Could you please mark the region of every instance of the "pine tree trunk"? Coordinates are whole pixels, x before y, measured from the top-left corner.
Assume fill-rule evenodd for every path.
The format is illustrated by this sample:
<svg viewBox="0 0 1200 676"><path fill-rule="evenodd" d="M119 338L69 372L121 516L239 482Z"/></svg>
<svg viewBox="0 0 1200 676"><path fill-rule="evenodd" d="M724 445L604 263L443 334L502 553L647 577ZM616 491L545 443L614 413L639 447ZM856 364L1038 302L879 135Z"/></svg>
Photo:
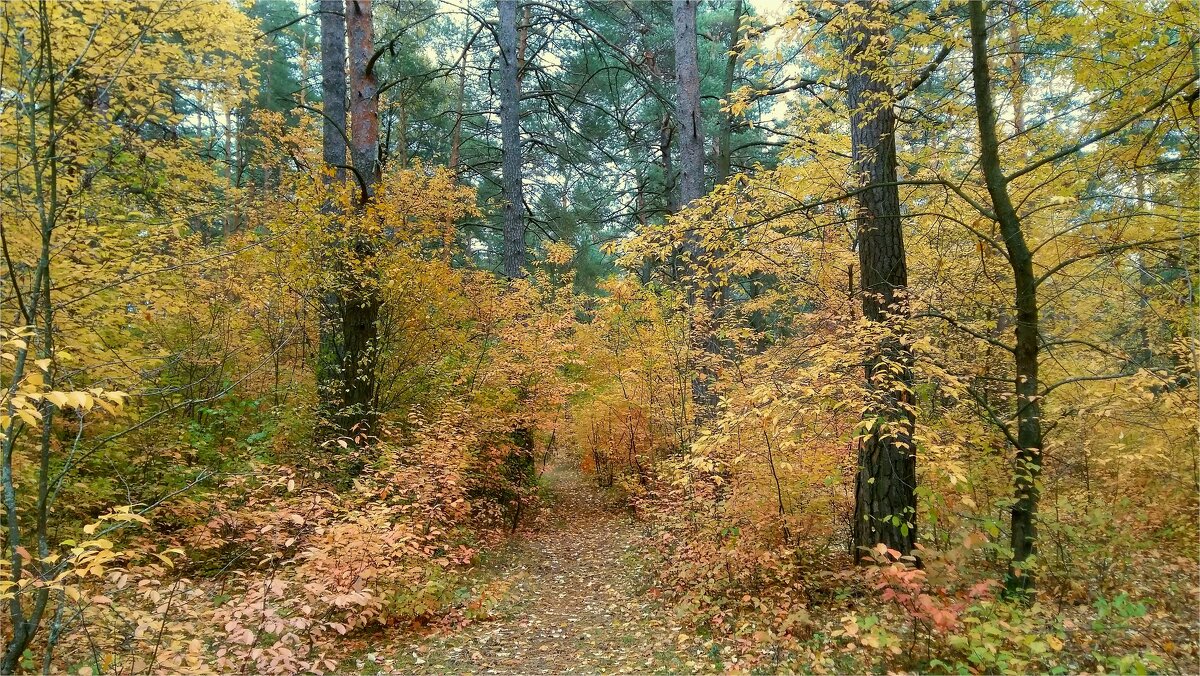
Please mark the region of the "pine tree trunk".
<svg viewBox="0 0 1200 676"><path fill-rule="evenodd" d="M498 0L499 19L498 32L501 53L500 66L501 131L502 139L502 178L504 199L503 248L503 264L505 276L510 279L524 277L525 249L525 233L519 100L525 35L518 36L517 15L517 4L515 0ZM532 432L527 424L519 424L511 432L512 449L505 458L505 475L514 486L513 500L509 506L512 525L515 530L521 514L523 501L522 489L532 484L535 478L534 444ZM530 393L523 387L517 387L517 407L524 407L528 401ZM526 25L530 17L526 14Z"/></svg>
<svg viewBox="0 0 1200 676"><path fill-rule="evenodd" d="M343 0L321 0L319 7L323 122L322 152L325 165L333 173L325 179L329 187L340 186L345 179L347 159L346 128L346 35ZM330 437L342 405L342 374L341 365L344 354L341 338L341 298L338 288L328 288L321 291L319 323L319 346L316 362L316 380L320 412L316 436L320 441ZM338 218L338 208L331 199L324 204L322 210L332 218ZM332 256L326 256L321 264L329 266L341 266Z"/></svg>
<svg viewBox="0 0 1200 676"><path fill-rule="evenodd" d="M320 0L320 39L322 74L323 137L322 141L323 159L328 167L335 168L335 181L344 180L347 151L345 132L347 115L346 106L346 31L343 5L341 0Z"/></svg>
<svg viewBox="0 0 1200 676"><path fill-rule="evenodd" d="M374 51L372 0L346 0L346 22L349 46L351 123L350 150L353 166L361 184L359 210L365 212L378 187L382 170L378 161L379 143L378 90L376 75L367 67ZM344 396L341 427L348 432L374 430L377 414L374 408L377 384L378 322L381 303L376 283L374 279L351 285L345 292L342 312ZM352 255L358 258L367 258L375 252L366 236L359 236L351 243Z"/></svg>
<svg viewBox="0 0 1200 676"><path fill-rule="evenodd" d="M859 0L862 11L850 31L848 91L853 167L864 190L857 195L857 240L860 268L860 291L864 316L872 322L892 324L906 313L904 294L908 284L897 180L894 95L886 73L888 3ZM910 366L912 357L897 335L888 332L867 360L866 375L870 400L865 413L870 424L859 444L853 541L857 552L881 543L907 556L916 544L916 464Z"/></svg>
<svg viewBox="0 0 1200 676"><path fill-rule="evenodd" d="M1014 485L1015 501L1011 511L1011 537L1012 559L1006 586L1009 592L1023 593L1033 589L1035 579L1028 569L1028 561L1036 552L1036 523L1039 494L1037 485L1042 463L1042 433L1039 388L1039 318L1036 277L1034 273L1032 255L1023 233L1020 219L1011 201L1001 163L996 125L998 116L994 106L987 52L987 5L981 1L969 4L972 57L972 74L980 139L980 164L1014 277L1016 319L1014 360L1016 383L1017 448Z"/></svg>
<svg viewBox="0 0 1200 676"><path fill-rule="evenodd" d="M500 87L502 154L502 178L504 202L503 241L503 272L509 279L522 277L525 260L525 235L524 206L522 190L522 162L520 142L519 102L520 94L518 59L517 8L515 0L498 0L499 20L498 33L501 54L500 63Z"/></svg>
<svg viewBox="0 0 1200 676"><path fill-rule="evenodd" d="M700 86L696 26L696 12L699 0L674 0L675 63L677 86L676 121L679 134L680 173L679 188L679 204L684 207L703 196L704 176L704 136L700 106Z"/></svg>
<svg viewBox="0 0 1200 676"><path fill-rule="evenodd" d="M349 45L351 125L350 138L352 163L365 185L362 189L365 194L362 206L373 196L380 179L380 165L378 161L379 138L378 88L376 76L372 70L368 70L369 61L374 53L372 0L346 0L346 23Z"/></svg>
<svg viewBox="0 0 1200 676"><path fill-rule="evenodd" d="M680 175L678 184L679 208L686 208L704 195L704 134L700 101L700 84L696 24L698 0L673 0L673 15L675 46L676 98L676 124L679 134ZM715 317L716 288L703 279L699 267L703 252L695 235L689 234L683 246L687 262L685 272L689 277L689 306L695 307L699 290L699 300L707 306L710 319ZM711 418L716 411L717 399L710 387L716 375L713 369L702 364L696 368L691 384L694 423L698 427ZM693 321L692 331L693 354L718 354L719 346L711 326Z"/></svg>

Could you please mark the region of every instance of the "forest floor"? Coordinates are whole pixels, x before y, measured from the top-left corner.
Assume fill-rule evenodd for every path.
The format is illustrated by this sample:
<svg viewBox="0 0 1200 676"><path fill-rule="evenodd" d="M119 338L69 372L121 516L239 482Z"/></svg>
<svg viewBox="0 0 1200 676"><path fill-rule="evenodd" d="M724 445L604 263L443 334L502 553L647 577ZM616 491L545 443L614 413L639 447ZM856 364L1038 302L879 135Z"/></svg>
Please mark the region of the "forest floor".
<svg viewBox="0 0 1200 676"><path fill-rule="evenodd" d="M694 646L679 647L680 628L669 611L658 604L649 593L650 577L636 544L639 528L632 516L574 468L552 465L545 475L548 494L533 524L481 564L479 579L502 583L508 589L489 619L423 636L400 637L393 645L376 645L371 652L360 653L354 667L361 671L399 671L409 673L594 673L705 670L705 659Z"/></svg>

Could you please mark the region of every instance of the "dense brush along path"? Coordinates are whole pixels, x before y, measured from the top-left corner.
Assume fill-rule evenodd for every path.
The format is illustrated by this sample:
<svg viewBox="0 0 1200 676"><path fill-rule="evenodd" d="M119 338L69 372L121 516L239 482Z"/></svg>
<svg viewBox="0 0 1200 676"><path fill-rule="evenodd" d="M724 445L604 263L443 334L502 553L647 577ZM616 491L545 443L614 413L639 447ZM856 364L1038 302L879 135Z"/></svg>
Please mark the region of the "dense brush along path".
<svg viewBox="0 0 1200 676"><path fill-rule="evenodd" d="M489 620L476 621L464 628L423 637L407 636L358 659L357 669L428 673L513 673L530 674L639 672L686 669L695 657L677 652L674 640L680 630L671 613L645 593L651 579L635 543L639 527L628 513L615 506L588 478L571 468L552 465L547 474L550 497L533 528L515 538L484 565L481 574L511 585Z"/></svg>

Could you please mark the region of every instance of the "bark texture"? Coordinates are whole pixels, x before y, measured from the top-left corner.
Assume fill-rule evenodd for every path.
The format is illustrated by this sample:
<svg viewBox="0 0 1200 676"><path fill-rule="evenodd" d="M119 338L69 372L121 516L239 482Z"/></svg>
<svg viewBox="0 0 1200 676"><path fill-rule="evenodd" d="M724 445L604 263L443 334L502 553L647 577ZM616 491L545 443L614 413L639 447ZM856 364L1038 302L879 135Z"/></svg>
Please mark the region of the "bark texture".
<svg viewBox="0 0 1200 676"><path fill-rule="evenodd" d="M853 166L863 190L858 194L856 219L860 274L860 293L864 316L872 322L888 324L888 329L867 362L866 375L870 400L866 410L869 426L859 446L853 542L857 552L880 543L908 555L916 543L916 460L913 439L914 416L911 401L911 354L892 330L905 313L906 263L897 181L894 93L887 77L888 3L860 0L859 20L851 29L848 44L849 73L847 85L851 133Z"/></svg>
<svg viewBox="0 0 1200 676"><path fill-rule="evenodd" d="M497 0L499 17L498 38L500 45L500 84L502 159L502 185L504 198L503 247L504 275L511 280L523 277L525 260L525 230L519 100L527 28L518 33L518 8L515 0ZM535 476L533 435L527 424L520 424L509 433L513 448L505 458L505 475L515 487L530 486ZM519 487L507 497L510 522L515 530L523 510L523 497ZM522 385L517 392L518 405L522 407L530 395ZM525 25L529 24L529 14L525 13Z"/></svg>
<svg viewBox="0 0 1200 676"><path fill-rule="evenodd" d="M319 7L320 25L320 51L322 75L322 149L325 166L334 171L326 179L327 184L341 184L345 179L347 159L346 128L347 109L346 50L346 34L343 1L339 0L321 0ZM336 287L322 291L319 324L319 348L316 367L316 380L323 424L317 432L318 439L334 436L325 425L335 422L342 405L341 366L343 355L341 336L341 297ZM324 212L335 218L338 209L331 200L322 207ZM337 263L330 255L322 264L331 266Z"/></svg>
<svg viewBox="0 0 1200 676"><path fill-rule="evenodd" d="M698 0L673 0L676 88L676 125L679 135L680 175L678 185L680 208L686 208L704 195L704 138L700 102L700 83L696 23ZM696 236L689 234L684 244L684 252L688 262L685 271L692 279L688 303L695 308L697 291L705 304L710 319L715 317L717 288L701 278L699 263L703 253ZM695 422L698 427L710 418L716 409L717 399L709 387L715 378L714 370L701 362L691 383ZM693 324L693 354L717 354L720 348L711 327L705 321Z"/></svg>
<svg viewBox="0 0 1200 676"><path fill-rule="evenodd" d="M350 153L360 191L359 216L365 213L380 181L378 97L377 80L369 62L374 52L373 27L373 10L371 0L346 0L346 22L349 44L350 99L351 107ZM375 402L377 390L378 324L381 302L374 281L349 280L342 303L343 377L343 428L347 431L373 429L376 419ZM361 260L374 254L368 238L357 236L350 243L352 256Z"/></svg>
<svg viewBox="0 0 1200 676"><path fill-rule="evenodd" d="M1011 593L1031 590L1036 580L1027 568L1029 560L1036 552L1036 522L1039 494L1037 483L1042 463L1042 433L1039 388L1039 319L1036 277L1034 273L1032 256L1010 196L1001 163L997 130L997 116L992 91L987 49L987 5L982 2L969 3L970 32L972 55L972 74L980 139L980 165L992 203L1014 279L1016 316L1014 361L1016 381L1016 433L1015 500L1011 513L1011 546L1013 554L1006 586Z"/></svg>
<svg viewBox="0 0 1200 676"><path fill-rule="evenodd" d="M676 118L679 138L680 174L679 187L679 204L684 207L704 195L704 136L700 106L700 86L696 26L696 15L698 0L674 0L673 8L675 47L675 65L677 85Z"/></svg>
<svg viewBox="0 0 1200 676"><path fill-rule="evenodd" d="M345 133L347 112L346 107L347 90L346 75L346 28L342 0L320 0L320 40L322 75L323 138L322 142L323 158L326 165L335 169L335 178L340 181L344 179L347 150Z"/></svg>
<svg viewBox="0 0 1200 676"><path fill-rule="evenodd" d="M350 83L351 125L350 136L352 163L365 186L360 186L365 194L364 202L372 196L380 180L378 90L377 79L370 61L374 53L372 0L346 0L346 24L349 43L350 63Z"/></svg>
<svg viewBox="0 0 1200 676"><path fill-rule="evenodd" d="M498 36L501 55L500 62L500 86L502 154L502 179L504 202L503 219L503 273L509 278L522 278L525 259L525 226L522 180L522 165L519 112L520 87L519 76L517 15L516 0L498 0L499 19Z"/></svg>

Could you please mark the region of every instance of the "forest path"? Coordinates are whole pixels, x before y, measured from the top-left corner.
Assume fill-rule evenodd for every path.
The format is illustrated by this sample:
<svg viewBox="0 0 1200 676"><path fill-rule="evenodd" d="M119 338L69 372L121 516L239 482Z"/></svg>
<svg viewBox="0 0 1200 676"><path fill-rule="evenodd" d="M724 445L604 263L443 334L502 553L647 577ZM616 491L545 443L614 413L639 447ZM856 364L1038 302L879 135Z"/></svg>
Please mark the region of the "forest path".
<svg viewBox="0 0 1200 676"><path fill-rule="evenodd" d="M572 467L552 466L546 474L551 496L528 533L516 538L483 567L484 576L509 583L510 589L489 620L476 622L459 630L413 639L391 648L397 652L387 655L389 668L412 673L619 673L679 670L688 658L675 652L672 641L679 630L668 612L644 593L649 580L644 561L635 544L639 529L631 516L612 505L604 493Z"/></svg>

